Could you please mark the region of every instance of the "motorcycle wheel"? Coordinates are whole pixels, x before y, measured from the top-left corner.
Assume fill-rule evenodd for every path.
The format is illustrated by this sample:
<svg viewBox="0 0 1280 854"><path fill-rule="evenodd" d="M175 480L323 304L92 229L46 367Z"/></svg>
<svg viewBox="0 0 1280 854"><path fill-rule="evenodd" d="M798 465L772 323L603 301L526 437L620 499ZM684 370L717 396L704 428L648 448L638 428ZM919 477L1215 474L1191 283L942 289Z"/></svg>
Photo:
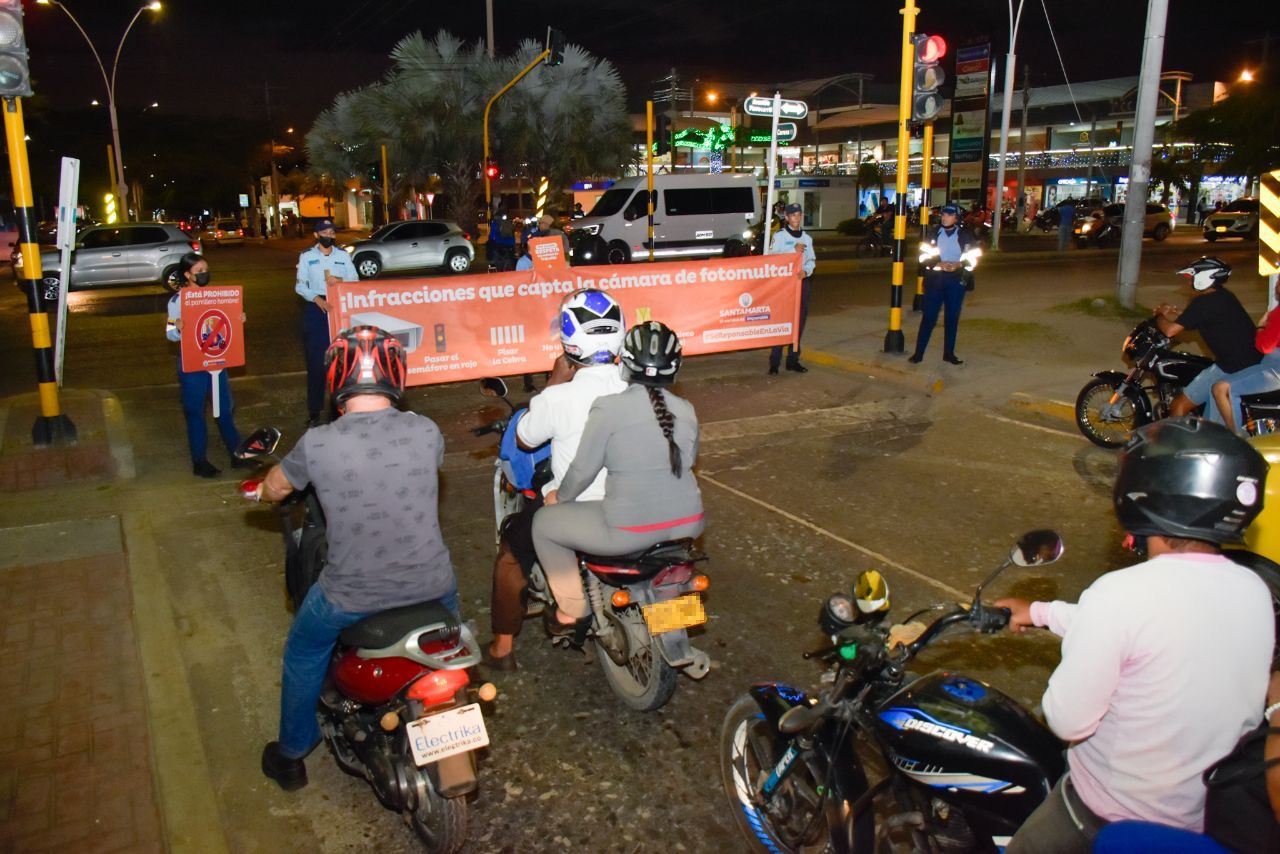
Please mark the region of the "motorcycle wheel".
<svg viewBox="0 0 1280 854"><path fill-rule="evenodd" d="M676 685L677 674L662 655L658 640L650 634L638 611L634 609L627 613L608 612L615 632L628 639L627 647L629 654L624 664L616 664L602 640L596 639L597 655L607 681L614 692L629 707L638 711L653 711L665 705L673 695Z"/></svg>
<svg viewBox="0 0 1280 854"><path fill-rule="evenodd" d="M466 841L468 817L468 806L464 795L445 799L428 786L428 802L406 815L426 850L432 854L454 854L462 849Z"/></svg>
<svg viewBox="0 0 1280 854"><path fill-rule="evenodd" d="M773 805L767 809L757 804L755 795L791 743L771 726L751 696L742 694L729 709L722 724L719 749L722 781L738 827L750 841L752 851L821 854L833 851L829 821L848 809L849 803L832 804L820 793L825 781L815 779L809 767L803 764L795 766L774 796ZM847 848L852 854L869 854L874 849L874 810L866 809L853 824L851 841ZM847 798L861 793L845 793Z"/></svg>
<svg viewBox="0 0 1280 854"><path fill-rule="evenodd" d="M1110 418L1106 417L1106 411L1119 385L1117 379L1095 378L1084 386L1077 397L1075 405L1075 420L1082 434L1093 443L1105 448L1118 448L1124 444L1135 429L1144 423L1131 397L1125 396L1115 404L1116 409Z"/></svg>

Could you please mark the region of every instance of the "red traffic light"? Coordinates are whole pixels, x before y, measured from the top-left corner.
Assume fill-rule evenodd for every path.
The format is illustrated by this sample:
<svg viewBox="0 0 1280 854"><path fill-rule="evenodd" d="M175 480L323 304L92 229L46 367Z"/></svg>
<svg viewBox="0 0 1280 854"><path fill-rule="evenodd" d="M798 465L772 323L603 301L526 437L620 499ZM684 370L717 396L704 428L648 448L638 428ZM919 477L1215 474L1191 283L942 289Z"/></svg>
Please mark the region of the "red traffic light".
<svg viewBox="0 0 1280 854"><path fill-rule="evenodd" d="M916 45L916 54L918 61L930 63L940 61L946 54L947 46L945 41L941 36L931 35L919 40Z"/></svg>
<svg viewBox="0 0 1280 854"><path fill-rule="evenodd" d="M500 170L496 163L490 161L485 168L485 174L487 178L491 180L499 178Z"/></svg>

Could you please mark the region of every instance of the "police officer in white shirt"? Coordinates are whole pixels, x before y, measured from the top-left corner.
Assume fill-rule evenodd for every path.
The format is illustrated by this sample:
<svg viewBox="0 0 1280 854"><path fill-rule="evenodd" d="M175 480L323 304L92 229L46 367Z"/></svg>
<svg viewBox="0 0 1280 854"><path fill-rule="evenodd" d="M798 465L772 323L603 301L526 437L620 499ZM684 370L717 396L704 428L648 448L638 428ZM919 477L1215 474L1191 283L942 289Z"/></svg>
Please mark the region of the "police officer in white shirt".
<svg viewBox="0 0 1280 854"><path fill-rule="evenodd" d="M802 229L803 209L799 204L791 203L784 208L785 225L772 238L768 253L772 255L790 255L799 249L803 250L803 278L801 288L801 301L799 319L799 332L796 345L787 347L786 370L803 373L808 370L800 361L799 337L803 335L811 290L811 277L816 265L816 259L812 237ZM771 349L768 374L777 374L782 363L783 346L778 346Z"/></svg>
<svg viewBox="0 0 1280 854"><path fill-rule="evenodd" d="M331 281L357 282L358 277L349 253L336 247L336 233L334 223L328 219L322 219L315 224L316 244L299 255L295 290L306 303L303 314L302 330L307 377L308 426L313 426L320 422L320 417L325 401L324 354L330 343L328 320L328 286Z"/></svg>

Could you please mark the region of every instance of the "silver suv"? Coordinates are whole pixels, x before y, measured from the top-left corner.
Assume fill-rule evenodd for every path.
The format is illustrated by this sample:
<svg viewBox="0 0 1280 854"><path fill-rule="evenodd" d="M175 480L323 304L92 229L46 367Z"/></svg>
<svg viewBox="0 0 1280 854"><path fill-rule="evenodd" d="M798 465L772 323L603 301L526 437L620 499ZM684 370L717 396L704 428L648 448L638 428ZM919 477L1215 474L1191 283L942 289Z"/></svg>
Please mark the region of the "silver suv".
<svg viewBox="0 0 1280 854"><path fill-rule="evenodd" d="M1220 238L1238 237L1250 240L1257 239L1259 232L1259 212L1260 206L1258 198L1245 197L1236 199L1221 210L1206 216L1202 225L1204 239L1209 242L1213 242Z"/></svg>
<svg viewBox="0 0 1280 854"><path fill-rule="evenodd" d="M412 220L393 223L381 227L367 238L341 247L351 254L360 279L375 278L383 272L442 267L453 273L466 273L476 256L469 236L454 223L441 220Z"/></svg>
<svg viewBox="0 0 1280 854"><path fill-rule="evenodd" d="M180 258L188 252L201 253L201 243L171 223L143 222L88 227L78 234L72 257L71 291L108 286L159 283L173 290L177 287L177 269ZM57 248L43 247L41 251L41 267L45 288L55 287L61 272L61 258ZM14 263L15 277L22 278L22 263L20 255L15 252Z"/></svg>

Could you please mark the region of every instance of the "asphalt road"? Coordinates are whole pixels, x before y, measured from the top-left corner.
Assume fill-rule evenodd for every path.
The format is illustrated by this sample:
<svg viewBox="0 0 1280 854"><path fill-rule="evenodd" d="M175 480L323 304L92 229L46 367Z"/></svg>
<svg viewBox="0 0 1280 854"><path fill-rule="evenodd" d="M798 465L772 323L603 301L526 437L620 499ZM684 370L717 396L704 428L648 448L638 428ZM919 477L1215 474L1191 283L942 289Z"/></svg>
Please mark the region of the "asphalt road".
<svg viewBox="0 0 1280 854"><path fill-rule="evenodd" d="M742 848L718 777L717 742L722 713L753 680L779 678L812 688L821 672L800 654L822 643L815 623L821 601L873 566L890 578L896 616L970 592L1026 529L1053 526L1067 541L1067 556L1055 566L1012 571L989 592L1072 599L1103 570L1126 563L1107 501L1115 458L1063 428L1010 418L966 395L921 393L919 384L829 368L768 378L763 353L749 352L689 360L678 390L695 404L704 429L699 474L708 515L709 625L694 641L715 661L703 682L682 678L672 703L654 714L631 713L610 695L597 663L550 647L533 621L517 643L520 671L501 680L472 816L471 851L728 851ZM169 345L155 288L76 296L66 374L73 386L112 389L123 404L139 473L124 499L161 519L157 536L222 823L233 851L414 851L412 832L377 804L364 782L343 775L321 749L310 758L311 786L284 794L257 772L259 750L275 733L281 645L289 622L282 590L280 541L271 512L238 500L232 476L201 482L190 477ZM286 431L285 447L301 432L304 406L291 251L253 245L209 251L215 282L246 285L250 364L233 383L241 428L272 423ZM466 431L494 413L472 384L413 390L408 403L441 424L448 446L441 501L442 524L459 576L464 610L486 638L493 525L491 506L492 439L475 439ZM1034 706L1056 657L1057 644L1046 636L977 638L963 634L938 645L921 665L963 670ZM854 270L832 262L818 278L813 315L829 325L884 302L886 267L870 265ZM1067 267L1053 260L991 266L983 281L1017 294L1107 277L1115 258L1080 254ZM0 357L5 365L0 396L26 391L25 316L13 289L0 296ZM1119 341L1097 340L1078 345L1087 358L1114 362ZM1149 262L1173 268L1173 257Z"/></svg>

